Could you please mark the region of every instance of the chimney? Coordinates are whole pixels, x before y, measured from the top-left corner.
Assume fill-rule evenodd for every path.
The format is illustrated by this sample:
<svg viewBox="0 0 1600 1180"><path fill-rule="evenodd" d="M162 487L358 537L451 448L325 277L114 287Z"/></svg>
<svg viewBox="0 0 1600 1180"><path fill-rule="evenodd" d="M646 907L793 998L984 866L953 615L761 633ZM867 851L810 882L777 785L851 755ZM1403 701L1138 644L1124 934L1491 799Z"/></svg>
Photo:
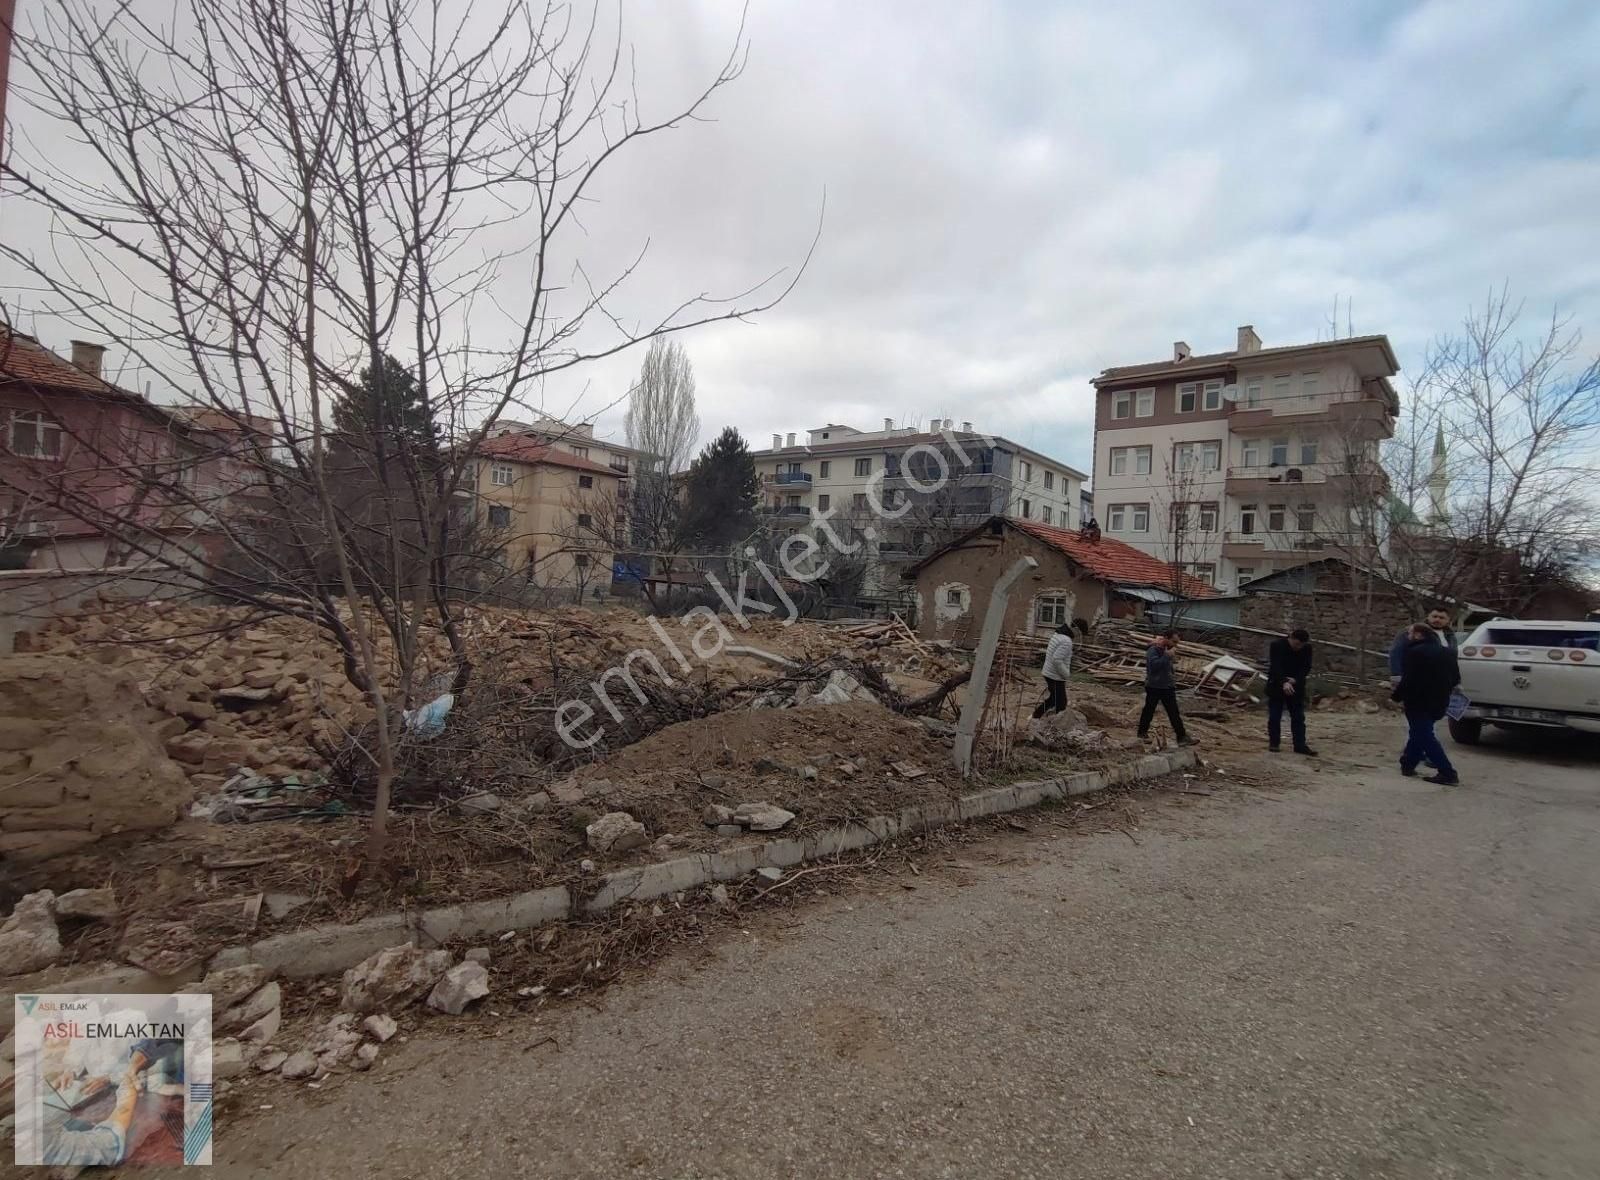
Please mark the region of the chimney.
<svg viewBox="0 0 1600 1180"><path fill-rule="evenodd" d="M71 340L71 362L74 366L96 378L101 378L105 346L87 341Z"/></svg>
<svg viewBox="0 0 1600 1180"><path fill-rule="evenodd" d="M1174 363L1179 363L1188 360L1191 355L1191 350L1189 345L1183 341L1176 341L1173 346Z"/></svg>
<svg viewBox="0 0 1600 1180"><path fill-rule="evenodd" d="M772 436L772 450L778 450L783 448L783 438L781 434L775 433Z"/></svg>
<svg viewBox="0 0 1600 1180"><path fill-rule="evenodd" d="M963 421L961 428L963 432L970 433L972 430L972 423L969 421Z"/></svg>
<svg viewBox="0 0 1600 1180"><path fill-rule="evenodd" d="M787 434L786 445L788 447L794 447L796 444L796 435L793 431Z"/></svg>
<svg viewBox="0 0 1600 1180"><path fill-rule="evenodd" d="M885 432L892 431L893 427L893 419L889 417L885 417L883 420L883 429Z"/></svg>
<svg viewBox="0 0 1600 1180"><path fill-rule="evenodd" d="M1242 325L1237 328L1237 352L1241 354L1254 353L1259 351L1261 347L1261 341L1251 325Z"/></svg>
<svg viewBox="0 0 1600 1180"><path fill-rule="evenodd" d="M942 423L942 419L936 417L931 420L929 427L929 433L936 433L941 430Z"/></svg>

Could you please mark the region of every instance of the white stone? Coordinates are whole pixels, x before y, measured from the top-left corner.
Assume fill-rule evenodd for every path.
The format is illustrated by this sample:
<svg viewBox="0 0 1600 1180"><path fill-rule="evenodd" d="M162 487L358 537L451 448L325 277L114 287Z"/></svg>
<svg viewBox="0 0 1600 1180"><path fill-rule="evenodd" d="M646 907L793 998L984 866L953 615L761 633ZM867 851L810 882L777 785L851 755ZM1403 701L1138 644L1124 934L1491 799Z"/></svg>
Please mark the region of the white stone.
<svg viewBox="0 0 1600 1180"><path fill-rule="evenodd" d="M598 853L621 852L648 845L649 839L645 826L626 812L608 812L586 827L586 836L589 847Z"/></svg>
<svg viewBox="0 0 1600 1180"><path fill-rule="evenodd" d="M219 1080L235 1077L245 1072L248 1067L251 1054L246 1049L236 1038L224 1038L213 1041L212 1047L212 1079Z"/></svg>
<svg viewBox="0 0 1600 1180"><path fill-rule="evenodd" d="M503 801L499 796L487 793L480 793L464 797L457 802L457 807L462 813L472 815L492 814L501 808Z"/></svg>
<svg viewBox="0 0 1600 1180"><path fill-rule="evenodd" d="M475 962L488 967L491 960L491 950L486 947L477 947L467 950L463 957L465 961Z"/></svg>
<svg viewBox="0 0 1600 1180"><path fill-rule="evenodd" d="M735 810L733 820L755 831L777 831L795 819L794 813L766 802L741 803Z"/></svg>
<svg viewBox="0 0 1600 1180"><path fill-rule="evenodd" d="M408 1003L430 988L449 968L452 956L445 950L424 951L412 944L403 944L382 950L344 973L341 990L341 1006L345 1011L363 1014Z"/></svg>
<svg viewBox="0 0 1600 1180"><path fill-rule="evenodd" d="M279 1071L288 1058L288 1054L280 1050L271 1050L263 1053L255 1059L255 1067L259 1072L270 1073Z"/></svg>
<svg viewBox="0 0 1600 1180"><path fill-rule="evenodd" d="M363 1029L378 1042L388 1042L396 1033L398 1028L397 1021L385 1014L374 1014L367 1017L363 1022Z"/></svg>
<svg viewBox="0 0 1600 1180"><path fill-rule="evenodd" d="M715 827L732 822L734 812L732 808L719 804L709 804L703 809L702 819L706 826Z"/></svg>
<svg viewBox="0 0 1600 1180"><path fill-rule="evenodd" d="M376 1043L367 1042L358 1047L351 1062L352 1067L358 1071L367 1071L375 1062L380 1052L380 1047Z"/></svg>
<svg viewBox="0 0 1600 1180"><path fill-rule="evenodd" d="M250 995L242 1002L226 1010L216 1021L216 1031L223 1035L231 1035L254 1024L281 1006L281 989L277 982L268 982Z"/></svg>
<svg viewBox="0 0 1600 1180"><path fill-rule="evenodd" d="M463 962L451 968L437 984L427 998L428 1006L451 1015L460 1015L469 1004L489 994L488 972L481 963Z"/></svg>
<svg viewBox="0 0 1600 1180"><path fill-rule="evenodd" d="M259 1019L241 1031L238 1036L241 1041L260 1045L270 1043L276 1036L281 1026L281 1007L273 1007Z"/></svg>
<svg viewBox="0 0 1600 1180"><path fill-rule="evenodd" d="M756 870L757 875L769 882L778 882L783 878L784 874L781 868L769 866L763 866Z"/></svg>
<svg viewBox="0 0 1600 1180"><path fill-rule="evenodd" d="M56 898L54 908L57 917L72 917L103 920L109 920L118 916L119 910L113 890L109 888L71 890Z"/></svg>
<svg viewBox="0 0 1600 1180"><path fill-rule="evenodd" d="M23 896L0 929L0 974L13 975L34 971L54 964L60 956L62 948L57 927L52 912L55 895L49 889Z"/></svg>
<svg viewBox="0 0 1600 1180"><path fill-rule="evenodd" d="M319 1067L315 1055L306 1050L301 1050L286 1058L280 1068L281 1077L292 1080L310 1078L318 1072Z"/></svg>

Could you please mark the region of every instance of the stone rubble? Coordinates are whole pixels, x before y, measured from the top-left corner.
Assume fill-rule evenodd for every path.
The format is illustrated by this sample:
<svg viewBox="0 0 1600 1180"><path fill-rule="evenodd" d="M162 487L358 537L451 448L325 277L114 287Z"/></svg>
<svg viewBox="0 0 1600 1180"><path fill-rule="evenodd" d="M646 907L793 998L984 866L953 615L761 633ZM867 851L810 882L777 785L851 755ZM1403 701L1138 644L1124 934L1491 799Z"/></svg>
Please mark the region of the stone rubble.
<svg viewBox="0 0 1600 1180"><path fill-rule="evenodd" d="M53 910L55 894L48 889L25 895L18 901L11 915L0 928L0 974L15 975L35 971L54 964L60 957L62 948Z"/></svg>
<svg viewBox="0 0 1600 1180"><path fill-rule="evenodd" d="M396 1033L398 1029L397 1021L385 1014L374 1014L365 1018L362 1026L365 1031L378 1042L383 1043L391 1039Z"/></svg>
<svg viewBox="0 0 1600 1180"><path fill-rule="evenodd" d="M120 912L113 890L109 888L77 889L62 894L55 899L54 912L58 918L77 918L109 921L116 918Z"/></svg>
<svg viewBox="0 0 1600 1180"><path fill-rule="evenodd" d="M733 821L746 827L753 831L766 832L779 830L795 819L794 813L767 802L741 803L734 811Z"/></svg>
<svg viewBox="0 0 1600 1180"><path fill-rule="evenodd" d="M436 985L427 998L428 1007L452 1015L460 1015L469 1004L489 994L488 972L481 963L467 961L452 967Z"/></svg>
<svg viewBox="0 0 1600 1180"><path fill-rule="evenodd" d="M340 992L341 1006L347 1012L366 1014L385 1008L403 1006L430 989L450 967L452 956L447 950L424 951L412 944L403 944L380 951L344 973Z"/></svg>
<svg viewBox="0 0 1600 1180"><path fill-rule="evenodd" d="M614 811L606 814L587 826L586 835L588 846L598 853L613 853L626 851L647 845L650 841L645 826L626 812Z"/></svg>

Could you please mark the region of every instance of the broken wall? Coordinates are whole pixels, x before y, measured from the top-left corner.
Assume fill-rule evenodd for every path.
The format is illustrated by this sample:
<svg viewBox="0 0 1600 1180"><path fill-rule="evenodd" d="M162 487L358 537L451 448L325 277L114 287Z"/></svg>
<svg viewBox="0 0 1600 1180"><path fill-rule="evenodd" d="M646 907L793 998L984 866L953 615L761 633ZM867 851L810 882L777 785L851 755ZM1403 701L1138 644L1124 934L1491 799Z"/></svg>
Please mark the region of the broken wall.
<svg viewBox="0 0 1600 1180"><path fill-rule="evenodd" d="M983 533L929 561L917 573L915 583L919 601L918 630L920 637L976 644L995 581L1021 556L1032 556L1039 566L1012 585L1003 628L1003 634L1053 629L1053 624L1033 627L1036 602L1042 595L1059 595L1070 601L1070 618L1093 620L1108 609L1106 584L1085 574L1060 552L1030 536L1008 528L998 537Z"/></svg>

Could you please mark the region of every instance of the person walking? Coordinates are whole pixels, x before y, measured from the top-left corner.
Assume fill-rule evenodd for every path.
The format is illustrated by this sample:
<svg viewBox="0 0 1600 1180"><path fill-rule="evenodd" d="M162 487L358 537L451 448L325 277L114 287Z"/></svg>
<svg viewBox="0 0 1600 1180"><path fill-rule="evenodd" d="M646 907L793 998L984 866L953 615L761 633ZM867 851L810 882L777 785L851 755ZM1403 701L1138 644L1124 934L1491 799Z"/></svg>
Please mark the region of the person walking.
<svg viewBox="0 0 1600 1180"><path fill-rule="evenodd" d="M1437 643L1446 647L1454 654L1457 650L1457 638L1450 626L1450 613L1444 606L1435 603L1426 613L1426 629L1430 637ZM1394 639L1389 652L1389 672L1392 688L1398 686L1403 672L1403 661L1411 640L1411 632L1416 624L1411 624L1401 630Z"/></svg>
<svg viewBox="0 0 1600 1180"><path fill-rule="evenodd" d="M1313 663L1313 652L1309 634L1305 629L1296 629L1286 636L1276 639L1269 645L1267 679L1269 751L1280 751L1282 718L1285 711L1289 714L1293 752L1306 756L1315 756L1316 752L1307 745L1305 718L1307 695L1307 680Z"/></svg>
<svg viewBox="0 0 1600 1180"><path fill-rule="evenodd" d="M1428 623L1420 622L1411 626L1400 679L1392 693L1393 699L1402 703L1408 726L1408 739L1400 758L1401 775L1415 777L1417 765L1425 760L1438 772L1424 781L1445 785L1457 785L1460 780L1435 732L1436 722L1445 716L1453 689L1460 679L1454 650L1438 641Z"/></svg>
<svg viewBox="0 0 1600 1180"><path fill-rule="evenodd" d="M1138 727L1138 738L1146 739L1158 704L1164 707L1179 745L1195 745L1193 739L1188 736L1178 709L1175 677L1171 653L1178 645L1177 631L1169 629L1161 634L1146 651L1145 700Z"/></svg>
<svg viewBox="0 0 1600 1180"><path fill-rule="evenodd" d="M1031 715L1036 719L1048 713L1061 713L1067 707L1067 685L1070 675L1073 646L1070 623L1062 622L1049 640L1044 656L1043 673L1048 693Z"/></svg>

